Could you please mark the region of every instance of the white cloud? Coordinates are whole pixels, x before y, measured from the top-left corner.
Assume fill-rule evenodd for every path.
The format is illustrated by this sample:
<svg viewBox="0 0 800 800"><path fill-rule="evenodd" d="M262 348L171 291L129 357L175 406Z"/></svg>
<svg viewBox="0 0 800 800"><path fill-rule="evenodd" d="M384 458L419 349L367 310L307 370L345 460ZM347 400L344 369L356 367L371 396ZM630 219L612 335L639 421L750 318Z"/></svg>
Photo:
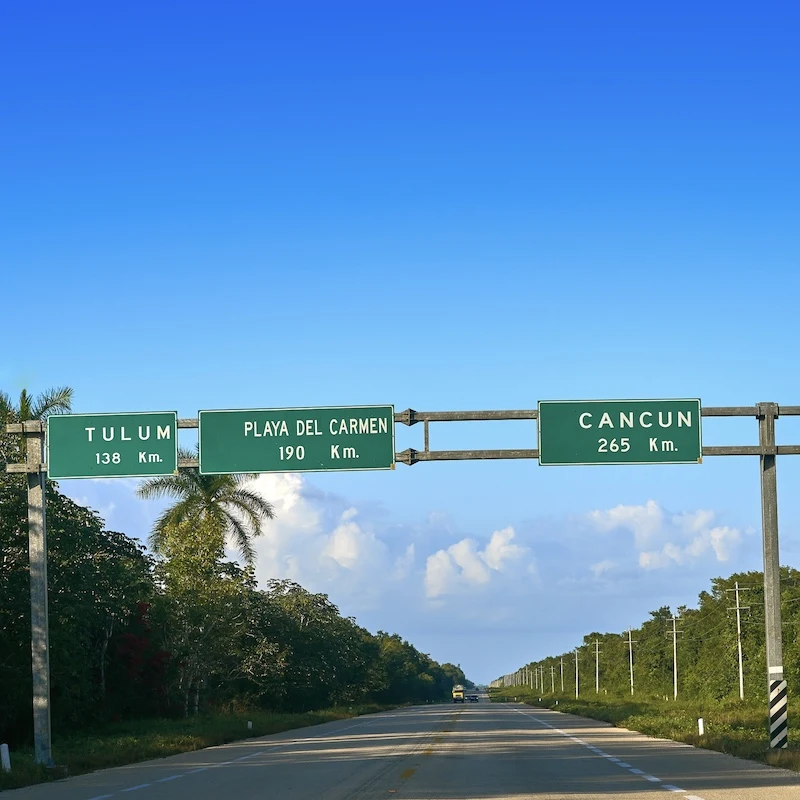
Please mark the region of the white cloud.
<svg viewBox="0 0 800 800"><path fill-rule="evenodd" d="M589 518L596 528L602 531L608 531L618 528L624 528L633 532L638 547L644 547L655 538L663 526L664 514L660 506L653 500L649 500L642 506L620 505L608 510L597 510L589 513Z"/></svg>
<svg viewBox="0 0 800 800"><path fill-rule="evenodd" d="M451 592L457 581L457 567L447 551L441 550L427 558L425 577L425 585L427 597L434 598Z"/></svg>
<svg viewBox="0 0 800 800"><path fill-rule="evenodd" d="M491 539L484 552L483 557L489 567L498 571L502 571L504 562L517 560L523 556L525 552L525 548L510 543L516 534L512 527L508 527L493 533Z"/></svg>
<svg viewBox="0 0 800 800"><path fill-rule="evenodd" d="M345 503L341 498L321 492L312 486L300 474L263 474L253 481L249 487L273 504L276 518L264 525L263 535L254 542L257 556L256 577L262 585L272 578L290 578L312 590L329 592L335 587L339 595L355 597L359 595L368 603L380 584L393 570L393 558L386 544L380 540L370 526L360 519L358 509Z"/></svg>
<svg viewBox="0 0 800 800"><path fill-rule="evenodd" d="M396 558L394 564L394 568L392 576L395 580L402 580L408 577L412 570L415 562L415 546L413 542L407 546L404 553Z"/></svg>
<svg viewBox="0 0 800 800"><path fill-rule="evenodd" d="M529 549L510 543L515 535L514 529L510 527L494 532L484 550L479 550L476 540L470 538L466 538L447 548L440 550L427 558L425 580L426 595L430 598L434 598L470 587L489 583L493 572L502 572L507 564L521 560L527 553Z"/></svg>
<svg viewBox="0 0 800 800"><path fill-rule="evenodd" d="M600 531L607 532L617 529L626 530L632 533L639 566L647 570L662 569L678 565L685 565L712 556L716 561L725 562L731 558L743 538L739 529L726 526L714 525L716 513L710 510L700 510L670 514L652 499L643 505L621 505L609 510L596 510L588 514L589 523Z"/></svg>

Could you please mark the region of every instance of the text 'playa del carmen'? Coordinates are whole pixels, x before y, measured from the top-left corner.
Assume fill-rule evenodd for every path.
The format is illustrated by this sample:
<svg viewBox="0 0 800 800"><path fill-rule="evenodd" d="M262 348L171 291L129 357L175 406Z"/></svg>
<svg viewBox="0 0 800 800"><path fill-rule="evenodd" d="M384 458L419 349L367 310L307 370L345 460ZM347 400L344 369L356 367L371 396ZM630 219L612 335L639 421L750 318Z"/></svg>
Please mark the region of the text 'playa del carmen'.
<svg viewBox="0 0 800 800"><path fill-rule="evenodd" d="M322 426L320 419L294 420L290 423L283 419L275 420L249 420L244 422L244 436L256 438L266 437L311 436L321 436L327 434L334 436L369 435L385 434L389 433L389 420L384 417L372 417L356 418L333 418Z"/></svg>

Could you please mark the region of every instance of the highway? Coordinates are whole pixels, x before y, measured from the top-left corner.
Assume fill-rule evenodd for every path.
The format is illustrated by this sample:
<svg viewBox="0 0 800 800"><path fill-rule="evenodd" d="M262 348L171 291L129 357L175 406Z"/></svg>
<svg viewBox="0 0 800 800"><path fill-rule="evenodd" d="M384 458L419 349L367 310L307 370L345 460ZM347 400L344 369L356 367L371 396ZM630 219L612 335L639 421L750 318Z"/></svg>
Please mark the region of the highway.
<svg viewBox="0 0 800 800"><path fill-rule="evenodd" d="M600 722L516 704L492 704L482 699L478 704L420 706L316 726L90 774L4 793L8 800L236 800L382 800L476 800L483 797L498 800L612 800L651 800L668 795L687 800L799 800L800 775L608 726Z"/></svg>

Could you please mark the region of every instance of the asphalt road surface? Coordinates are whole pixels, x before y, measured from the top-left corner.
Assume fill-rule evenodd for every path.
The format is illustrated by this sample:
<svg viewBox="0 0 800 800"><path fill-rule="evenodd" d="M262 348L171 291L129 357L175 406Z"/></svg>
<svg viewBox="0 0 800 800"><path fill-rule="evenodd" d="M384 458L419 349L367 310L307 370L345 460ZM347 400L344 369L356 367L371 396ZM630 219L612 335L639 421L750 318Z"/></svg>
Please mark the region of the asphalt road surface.
<svg viewBox="0 0 800 800"><path fill-rule="evenodd" d="M800 800L800 775L669 741L648 737L591 720L516 704L491 704L483 700L479 704L420 706L311 727L91 774L3 793L6 800L256 800L475 800L486 798L497 800L651 800L668 796L693 800Z"/></svg>

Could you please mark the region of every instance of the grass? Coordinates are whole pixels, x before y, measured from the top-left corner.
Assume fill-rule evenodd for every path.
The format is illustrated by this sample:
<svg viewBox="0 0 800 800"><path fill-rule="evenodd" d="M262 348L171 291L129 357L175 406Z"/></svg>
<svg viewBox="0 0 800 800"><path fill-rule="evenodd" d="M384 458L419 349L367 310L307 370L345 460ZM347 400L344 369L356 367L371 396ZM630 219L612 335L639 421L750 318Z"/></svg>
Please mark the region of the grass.
<svg viewBox="0 0 800 800"><path fill-rule="evenodd" d="M768 746L766 707L733 700L716 702L644 700L606 696L601 699L577 699L563 696L538 698L518 687L513 690L504 690L492 693L492 700L506 700L516 697L532 706L554 708L559 711L608 722L613 725L656 737L669 739L755 761L800 772L800 746L791 742L786 750L770 750ZM700 736L698 730L698 717L704 720L704 735Z"/></svg>
<svg viewBox="0 0 800 800"><path fill-rule="evenodd" d="M187 752L252 737L257 737L380 711L387 707L373 704L295 714L258 711L234 714L205 714L187 719L151 719L109 724L90 732L78 732L67 735L53 735L53 759L71 775ZM11 772L0 771L0 791L64 777L64 769L50 771L35 763L33 749L19 749L11 752ZM247 728L247 721L252 721L252 729Z"/></svg>

